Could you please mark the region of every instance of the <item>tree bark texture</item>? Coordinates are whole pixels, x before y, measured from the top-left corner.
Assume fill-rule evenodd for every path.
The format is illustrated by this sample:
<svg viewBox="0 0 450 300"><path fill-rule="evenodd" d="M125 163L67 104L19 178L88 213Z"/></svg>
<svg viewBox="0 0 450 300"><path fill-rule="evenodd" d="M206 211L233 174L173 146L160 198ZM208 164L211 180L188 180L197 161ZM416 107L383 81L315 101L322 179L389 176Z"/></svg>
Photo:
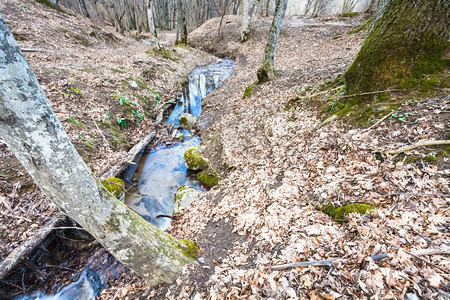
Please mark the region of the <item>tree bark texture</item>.
<svg viewBox="0 0 450 300"><path fill-rule="evenodd" d="M4 19L0 14L0 79L1 85L0 94L0 136L46 195L68 215L94 236L112 255L151 284L171 281L176 278L185 264L194 261L195 247L190 241L184 240L180 241L163 232L143 219L105 190L99 181L92 174L68 138L52 109L31 68L23 56Z"/></svg>
<svg viewBox="0 0 450 300"><path fill-rule="evenodd" d="M242 12L241 31L241 41L242 43L248 40L250 33L250 0L243 0L242 5Z"/></svg>
<svg viewBox="0 0 450 300"><path fill-rule="evenodd" d="M446 0L390 0L381 16L374 24L352 64L345 73L345 77L349 94L385 89L390 86L400 83L409 78L423 78L424 74L432 74L449 67L449 60L442 57L449 49L450 1Z"/></svg>
<svg viewBox="0 0 450 300"><path fill-rule="evenodd" d="M175 45L176 44L182 44L186 45L187 43L187 33L186 12L186 3L184 3L184 0L177 0L177 17L178 15L177 22L177 37Z"/></svg>
<svg viewBox="0 0 450 300"><path fill-rule="evenodd" d="M274 59L278 37L280 32L286 9L288 0L278 0L276 3L275 13L269 33L267 43L265 50L264 55L262 66L258 71L258 81L261 82L272 79L274 75Z"/></svg>
<svg viewBox="0 0 450 300"><path fill-rule="evenodd" d="M155 25L154 20L154 15L153 10L154 12L153 5L153 0L148 0L147 7L148 25L151 33L152 33L154 39L155 47L156 45L156 50L159 51L161 50L161 46L159 42Z"/></svg>

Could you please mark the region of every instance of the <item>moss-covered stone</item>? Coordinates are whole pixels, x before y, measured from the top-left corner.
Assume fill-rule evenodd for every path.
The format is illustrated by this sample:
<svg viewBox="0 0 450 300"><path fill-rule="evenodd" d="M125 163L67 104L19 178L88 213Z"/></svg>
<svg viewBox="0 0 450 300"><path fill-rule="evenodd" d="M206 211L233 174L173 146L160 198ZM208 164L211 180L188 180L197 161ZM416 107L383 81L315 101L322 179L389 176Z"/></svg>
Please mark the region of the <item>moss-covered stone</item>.
<svg viewBox="0 0 450 300"><path fill-rule="evenodd" d="M206 168L207 164L205 160L199 155L198 151L198 147L189 147L185 152L184 157L187 167L192 170L202 170Z"/></svg>
<svg viewBox="0 0 450 300"><path fill-rule="evenodd" d="M357 203L353 203L342 206L335 206L331 203L322 206L320 205L316 206L316 208L324 212L334 218L335 222L343 222L347 221L346 216L351 213L355 212L360 214L364 214L368 211L372 210L376 208L375 206L369 204Z"/></svg>
<svg viewBox="0 0 450 300"><path fill-rule="evenodd" d="M124 203L124 199L125 193L124 194L125 187L124 182L122 179L114 177L109 177L102 181L101 182L105 189L112 194L119 200Z"/></svg>
<svg viewBox="0 0 450 300"><path fill-rule="evenodd" d="M218 175L213 172L208 172L207 170L203 170L197 174L197 178L203 183L209 187L217 186L220 179L219 175Z"/></svg>
<svg viewBox="0 0 450 300"><path fill-rule="evenodd" d="M197 122L197 118L194 116L190 114L186 113L182 113L179 118L179 122L180 126L185 127L183 128L191 129L195 126Z"/></svg>

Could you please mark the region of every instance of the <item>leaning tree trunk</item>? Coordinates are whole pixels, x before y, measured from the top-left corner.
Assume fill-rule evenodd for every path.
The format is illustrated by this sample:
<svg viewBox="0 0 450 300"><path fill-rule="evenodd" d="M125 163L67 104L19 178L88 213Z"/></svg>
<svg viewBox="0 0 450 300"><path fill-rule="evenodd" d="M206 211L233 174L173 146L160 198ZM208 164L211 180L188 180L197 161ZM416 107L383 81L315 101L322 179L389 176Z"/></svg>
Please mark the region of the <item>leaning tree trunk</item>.
<svg viewBox="0 0 450 300"><path fill-rule="evenodd" d="M147 7L148 25L151 32L154 38L154 41L156 48L157 51L161 51L161 46L159 42L155 25L154 21L153 4L153 0L148 0Z"/></svg>
<svg viewBox="0 0 450 300"><path fill-rule="evenodd" d="M259 83L269 80L273 78L274 74L274 59L278 37L280 32L287 5L288 0L278 0L276 3L275 13L269 33L267 43L265 50L264 55L262 66L257 73Z"/></svg>
<svg viewBox="0 0 450 300"><path fill-rule="evenodd" d="M2 85L0 92L0 136L45 194L69 216L91 233L112 255L151 284L157 284L161 282L169 282L176 278L185 264L194 261L196 247L188 240L180 241L163 232L143 219L105 190L99 181L92 174L69 140L31 69L20 50L3 17L0 14L0 81Z"/></svg>
<svg viewBox="0 0 450 300"><path fill-rule="evenodd" d="M450 1L446 0L392 0L387 5L383 13L374 25L352 64L344 74L349 94L381 90L411 78L422 78L424 74L436 73L449 66L449 60L442 57L449 51Z"/></svg>

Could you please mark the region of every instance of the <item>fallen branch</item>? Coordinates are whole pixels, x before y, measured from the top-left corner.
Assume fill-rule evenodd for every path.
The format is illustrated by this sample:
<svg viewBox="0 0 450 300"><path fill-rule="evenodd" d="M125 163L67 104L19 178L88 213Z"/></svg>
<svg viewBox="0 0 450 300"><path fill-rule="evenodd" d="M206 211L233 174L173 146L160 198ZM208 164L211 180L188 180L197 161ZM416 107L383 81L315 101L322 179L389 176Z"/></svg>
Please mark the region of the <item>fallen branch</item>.
<svg viewBox="0 0 450 300"><path fill-rule="evenodd" d="M449 255L450 253L450 247L446 247L442 249L425 249L409 252L391 242L388 243L390 244L396 248L403 251L407 254L431 266L441 271L445 274L447 274L449 270L446 270L427 260L419 256L436 255Z"/></svg>
<svg viewBox="0 0 450 300"><path fill-rule="evenodd" d="M57 215L53 216L45 225L35 232L35 234L29 238L21 245L13 250L0 264L0 280L2 280L16 265L18 263L35 249L47 236L54 228L55 226L65 218L65 215L61 213L57 213Z"/></svg>
<svg viewBox="0 0 450 300"><path fill-rule="evenodd" d="M400 92L405 90L397 89L392 89L390 90L385 90L379 91L367 92L355 94L341 96L338 98L348 98L352 97L368 95L384 93L385 92Z"/></svg>
<svg viewBox="0 0 450 300"><path fill-rule="evenodd" d="M276 270L274 271L289 269L297 267L319 266L326 267L331 267L334 265L332 264L341 263L346 263L350 260L348 259L342 258L338 258L336 259L326 260L314 261L300 262L287 264L272 266L272 270ZM387 254L382 254L380 255L375 255L370 257L371 259L376 260L380 260L386 258L387 258Z"/></svg>
<svg viewBox="0 0 450 300"><path fill-rule="evenodd" d="M364 130L364 132L369 131L371 129L372 129L377 126L386 119L394 113L392 112L390 113L385 116L369 127Z"/></svg>
<svg viewBox="0 0 450 300"><path fill-rule="evenodd" d="M397 154L401 152L412 150L419 147L428 146L445 145L450 144L450 140L423 140L411 145L409 145L398 149L390 150L383 151L384 154Z"/></svg>
<svg viewBox="0 0 450 300"><path fill-rule="evenodd" d="M157 133L153 132L149 134L146 137L133 147L132 147L128 153L128 155L127 159L122 162L117 166L111 170L108 171L103 174L99 179L103 180L109 177L113 177L116 176L126 169L126 168L130 162L131 163L136 157L152 140L156 135L156 134Z"/></svg>

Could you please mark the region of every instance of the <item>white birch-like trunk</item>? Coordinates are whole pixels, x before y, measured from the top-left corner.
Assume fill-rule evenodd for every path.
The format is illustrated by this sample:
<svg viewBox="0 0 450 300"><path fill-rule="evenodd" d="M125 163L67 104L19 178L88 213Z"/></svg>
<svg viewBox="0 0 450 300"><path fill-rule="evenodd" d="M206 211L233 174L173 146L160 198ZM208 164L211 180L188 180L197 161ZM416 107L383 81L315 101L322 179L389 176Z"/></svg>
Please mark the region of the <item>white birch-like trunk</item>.
<svg viewBox="0 0 450 300"><path fill-rule="evenodd" d="M153 0L146 0L148 1L147 5L147 9L148 21L149 28L153 36L155 45L157 51L161 51L161 46L158 39L157 34L157 33L154 21L153 6Z"/></svg>
<svg viewBox="0 0 450 300"><path fill-rule="evenodd" d="M191 242L186 240L180 241L153 226L108 193L90 171L69 140L37 80L31 68L28 64L2 16L0 16L0 136L44 193L70 217L76 221L95 237L112 255L151 284L173 281L186 263L194 262L195 248Z"/></svg>
<svg viewBox="0 0 450 300"><path fill-rule="evenodd" d="M264 54L262 66L257 73L259 82L263 82L272 79L274 75L274 59L276 48L277 42L286 10L288 0L277 0L276 3L276 7L275 12L272 23L269 33L267 43Z"/></svg>
<svg viewBox="0 0 450 300"><path fill-rule="evenodd" d="M243 0L242 5L242 14L241 33L241 41L242 43L248 40L250 32L250 5L249 0Z"/></svg>

